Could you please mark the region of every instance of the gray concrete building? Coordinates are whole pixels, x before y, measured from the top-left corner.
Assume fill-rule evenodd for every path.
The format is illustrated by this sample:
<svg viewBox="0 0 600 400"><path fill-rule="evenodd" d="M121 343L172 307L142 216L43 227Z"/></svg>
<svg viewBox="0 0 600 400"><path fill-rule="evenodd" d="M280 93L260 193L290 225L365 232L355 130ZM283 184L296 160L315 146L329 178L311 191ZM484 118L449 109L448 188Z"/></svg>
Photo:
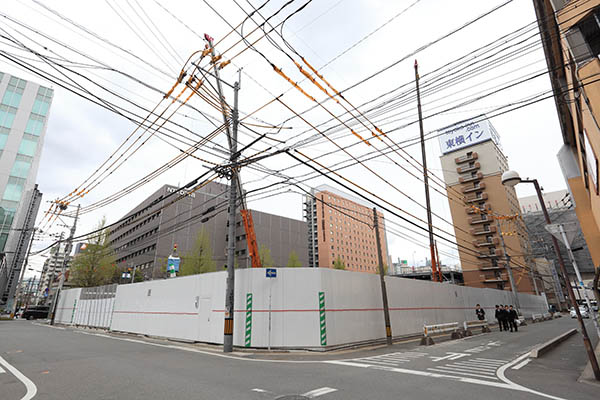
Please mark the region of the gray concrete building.
<svg viewBox="0 0 600 400"><path fill-rule="evenodd" d="M14 268L20 268L13 260L19 252L23 241L18 229L17 221L26 221L25 215L28 211L28 198L35 197L33 193L39 165L47 123L48 115L53 96L53 90L8 74L0 72L0 251L6 255L5 270L0 275L9 279L0 279L1 304L6 303L8 294L15 291L8 285L16 285L15 281L9 278L15 273Z"/></svg>
<svg viewBox="0 0 600 400"><path fill-rule="evenodd" d="M52 301L52 298L56 292L59 284L60 276L63 266L65 266L65 270L70 266L71 256L66 254L66 242L64 241L53 246L50 250L50 255L44 262L40 278L37 297L41 303L48 304Z"/></svg>
<svg viewBox="0 0 600 400"><path fill-rule="evenodd" d="M544 193L543 195L552 223L574 223L577 227L577 233L571 245L576 262L584 279L592 277L594 272L594 265L584 236L579 223L577 216L568 192L564 191ZM526 197L518 199L521 206L523 219L528 231L534 257L544 257L550 261L559 269L559 265L553 247L551 235L545 228L546 223L537 198ZM559 241L560 251L571 280L575 277L574 271L565 246Z"/></svg>
<svg viewBox="0 0 600 400"><path fill-rule="evenodd" d="M228 185L211 182L194 192L180 191L175 195L168 196L178 191L177 187L165 185L158 190L136 207L126 214L121 223L111 229L109 240L115 252L117 267L122 268L134 267L143 273L145 279L159 279L165 276L164 270L167 258L172 254L174 245L177 245L177 254L181 257L191 250L200 232L204 231L209 238L213 260L218 270L223 269L226 263ZM258 245L270 249L274 266L285 266L292 249L296 252L303 266L308 265L307 230L305 222L261 212L252 211ZM236 224L236 246L237 266L242 267L250 266L246 236L239 214ZM184 197L174 202L180 195Z"/></svg>

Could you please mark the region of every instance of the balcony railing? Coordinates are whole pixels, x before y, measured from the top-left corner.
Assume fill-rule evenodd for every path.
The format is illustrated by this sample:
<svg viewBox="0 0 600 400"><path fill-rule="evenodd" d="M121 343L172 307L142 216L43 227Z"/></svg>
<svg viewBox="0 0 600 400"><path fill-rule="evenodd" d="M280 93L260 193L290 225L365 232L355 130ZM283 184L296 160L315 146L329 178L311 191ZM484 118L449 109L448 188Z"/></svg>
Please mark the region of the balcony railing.
<svg viewBox="0 0 600 400"><path fill-rule="evenodd" d="M486 283L497 283L506 282L509 280L505 277L495 277L493 278L489 278L484 280L483 282Z"/></svg>
<svg viewBox="0 0 600 400"><path fill-rule="evenodd" d="M472 161L478 158L478 154L475 152L474 151L471 155L467 155L456 158L455 159L455 163L458 164L466 162Z"/></svg>
<svg viewBox="0 0 600 400"><path fill-rule="evenodd" d="M490 220L492 219L487 218L487 216L483 215L482 217L476 218L472 217L468 219L469 223L472 225L479 224L492 221Z"/></svg>
<svg viewBox="0 0 600 400"><path fill-rule="evenodd" d="M463 187L462 190L463 193L470 193L475 191L484 189L486 187L485 183L482 182L477 185L478 186L470 187Z"/></svg>
<svg viewBox="0 0 600 400"><path fill-rule="evenodd" d="M482 259L489 259L501 257L504 255L503 251L499 249L496 249L492 254L480 253L477 256L477 258Z"/></svg>
<svg viewBox="0 0 600 400"><path fill-rule="evenodd" d="M466 207L465 210L467 214L472 214L479 213L481 212L477 210L470 207ZM480 210L491 211L492 207L488 204L485 204L481 206L477 206Z"/></svg>
<svg viewBox="0 0 600 400"><path fill-rule="evenodd" d="M466 198L466 202L470 203L473 202L484 201L488 199L488 194L484 192L479 196L472 197L468 197Z"/></svg>
<svg viewBox="0 0 600 400"><path fill-rule="evenodd" d="M483 179L483 174L479 172L474 176L460 177L459 178L459 183L465 183L472 182Z"/></svg>
<svg viewBox="0 0 600 400"><path fill-rule="evenodd" d="M480 230L472 229L470 231L471 235L478 235L491 234L496 233L496 227L494 226L492 226L487 229L478 229Z"/></svg>
<svg viewBox="0 0 600 400"><path fill-rule="evenodd" d="M485 271L500 270L504 268L505 267L499 266L495 266L488 265L484 266L480 266L479 268L481 271Z"/></svg>
<svg viewBox="0 0 600 400"><path fill-rule="evenodd" d="M475 240L472 242L475 247L487 247L492 246L499 245L499 239L497 238L492 238L492 240L487 240L481 241Z"/></svg>
<svg viewBox="0 0 600 400"><path fill-rule="evenodd" d="M472 165L473 166L468 165L460 167L457 168L457 172L460 173L464 173L474 171L479 169L480 168L480 164L481 163L477 162Z"/></svg>

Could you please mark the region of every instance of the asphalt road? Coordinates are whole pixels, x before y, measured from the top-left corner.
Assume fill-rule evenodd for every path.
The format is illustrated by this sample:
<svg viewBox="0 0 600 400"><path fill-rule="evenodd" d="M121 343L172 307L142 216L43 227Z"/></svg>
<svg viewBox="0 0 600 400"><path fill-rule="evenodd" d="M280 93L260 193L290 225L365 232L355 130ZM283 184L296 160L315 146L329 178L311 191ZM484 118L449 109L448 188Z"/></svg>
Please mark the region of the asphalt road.
<svg viewBox="0 0 600 400"><path fill-rule="evenodd" d="M237 352L227 357L208 346L193 345L85 330L59 329L25 321L0 322L0 396L1 400L36 399L244 399L256 400L287 399L289 395L305 396L288 398L316 398L320 400L349 399L507 399L599 399L600 387L575 382L586 360L579 333L543 358L529 362L521 356L536 345L576 326L576 321L563 318L523 327L518 333L496 332L453 341L439 341L436 345L424 347L413 341L396 345L334 354L297 353L273 354Z"/></svg>

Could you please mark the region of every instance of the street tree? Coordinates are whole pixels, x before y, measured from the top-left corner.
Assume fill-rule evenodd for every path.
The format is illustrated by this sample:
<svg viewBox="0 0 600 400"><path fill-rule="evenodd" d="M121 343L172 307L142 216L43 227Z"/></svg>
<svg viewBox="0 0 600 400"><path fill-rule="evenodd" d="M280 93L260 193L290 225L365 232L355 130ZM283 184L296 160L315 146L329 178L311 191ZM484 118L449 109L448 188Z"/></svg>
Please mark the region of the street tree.
<svg viewBox="0 0 600 400"><path fill-rule="evenodd" d="M216 271L216 265L213 259L213 256L209 233L203 227L198 234L191 250L182 256L179 274L177 275L182 276L193 275Z"/></svg>
<svg viewBox="0 0 600 400"><path fill-rule="evenodd" d="M339 254L334 262L334 269L345 270L346 268L345 262L341 259Z"/></svg>
<svg viewBox="0 0 600 400"><path fill-rule="evenodd" d="M297 254L294 250L292 250L289 255L288 261L287 263L287 267L302 267L302 263L301 263Z"/></svg>
<svg viewBox="0 0 600 400"><path fill-rule="evenodd" d="M274 266L274 262L271 256L271 250L267 247L264 245L260 245L259 252L259 256L261 261L262 267L272 267Z"/></svg>
<svg viewBox="0 0 600 400"><path fill-rule="evenodd" d="M81 252L74 257L70 270L70 283L78 287L93 287L111 283L118 274L118 270L116 267L114 254L108 240L109 230L104 228L106 221L103 216L97 227L98 232L87 237L85 248L82 248Z"/></svg>

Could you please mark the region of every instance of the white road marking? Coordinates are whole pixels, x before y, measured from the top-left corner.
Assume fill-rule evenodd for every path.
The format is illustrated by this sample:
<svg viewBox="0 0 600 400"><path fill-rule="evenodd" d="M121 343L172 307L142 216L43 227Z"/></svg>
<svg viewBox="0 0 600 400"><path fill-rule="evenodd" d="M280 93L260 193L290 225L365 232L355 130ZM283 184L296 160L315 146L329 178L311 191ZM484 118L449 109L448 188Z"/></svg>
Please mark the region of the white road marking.
<svg viewBox="0 0 600 400"><path fill-rule="evenodd" d="M27 391L26 392L25 396L22 397L21 400L29 400L33 398L37 393L37 388L35 384L18 370L1 357L0 358L0 364L2 365L25 385Z"/></svg>
<svg viewBox="0 0 600 400"><path fill-rule="evenodd" d="M475 358L475 360L487 361L492 363L503 364L507 363L509 361L503 360L493 359L481 358L477 357L479 358Z"/></svg>
<svg viewBox="0 0 600 400"><path fill-rule="evenodd" d="M465 367L478 370L494 372L496 371L497 367L482 366L477 364L464 362L455 362L457 363L449 364L450 365L455 365L461 367Z"/></svg>
<svg viewBox="0 0 600 400"><path fill-rule="evenodd" d="M375 360L369 360L355 359L356 362L364 362L367 364L373 364L377 365L377 364L389 366L396 366L399 364L394 362L390 362Z"/></svg>
<svg viewBox="0 0 600 400"><path fill-rule="evenodd" d="M533 390L523 386L517 384L509 380L505 375L505 371L509 368L529 357L529 352L524 354L504 365L499 368L497 375L500 379L512 388L518 390L528 392L540 396L555 400L567 400L560 397L554 396Z"/></svg>
<svg viewBox="0 0 600 400"><path fill-rule="evenodd" d="M448 371L443 368L445 367L438 367L434 368L427 368L428 370L438 372L446 373L450 373L469 376L473 376L488 379L498 380L499 379L495 377L497 376L488 376L477 374L471 373L452 370Z"/></svg>
<svg viewBox="0 0 600 400"><path fill-rule="evenodd" d="M495 376L495 372L489 371L482 371L476 368L460 366L450 364L448 365L442 366L439 368L446 368L452 370L456 370L468 372L472 372L479 373L487 375L491 375ZM434 368L438 368L436 365Z"/></svg>
<svg viewBox="0 0 600 400"><path fill-rule="evenodd" d="M489 361L485 361L477 359L469 359L467 360L462 360L460 361L467 362L471 362L476 363L480 365L485 365L497 367L507 362L498 363L494 363Z"/></svg>
<svg viewBox="0 0 600 400"><path fill-rule="evenodd" d="M518 370L520 369L526 365L533 360L530 358L528 358L518 364L513 366L511 369Z"/></svg>
<svg viewBox="0 0 600 400"><path fill-rule="evenodd" d="M506 389L514 389L512 386L504 383L495 382L465 377L459 377L455 375L446 374L400 368L380 367L378 369L394 372L420 376L442 378L447 378L464 383L479 384L481 385L498 387ZM369 368L369 366L367 365L343 361L330 360L332 361L324 361L324 363L328 363L338 365L357 367L364 368Z"/></svg>
<svg viewBox="0 0 600 400"><path fill-rule="evenodd" d="M430 356L430 357L434 362L438 362L444 360L455 360L468 356L470 356L470 354L464 353L446 352L447 355L442 357L438 357Z"/></svg>
<svg viewBox="0 0 600 400"><path fill-rule="evenodd" d="M254 388L250 390L256 392L260 393L271 394L273 393L271 392L270 391L258 388Z"/></svg>
<svg viewBox="0 0 600 400"><path fill-rule="evenodd" d="M338 390L334 388L325 387L317 389L305 393L301 396L305 396L309 398L314 398L330 393L337 391Z"/></svg>
<svg viewBox="0 0 600 400"><path fill-rule="evenodd" d="M0 374L3 373L7 372L0 366Z"/></svg>

